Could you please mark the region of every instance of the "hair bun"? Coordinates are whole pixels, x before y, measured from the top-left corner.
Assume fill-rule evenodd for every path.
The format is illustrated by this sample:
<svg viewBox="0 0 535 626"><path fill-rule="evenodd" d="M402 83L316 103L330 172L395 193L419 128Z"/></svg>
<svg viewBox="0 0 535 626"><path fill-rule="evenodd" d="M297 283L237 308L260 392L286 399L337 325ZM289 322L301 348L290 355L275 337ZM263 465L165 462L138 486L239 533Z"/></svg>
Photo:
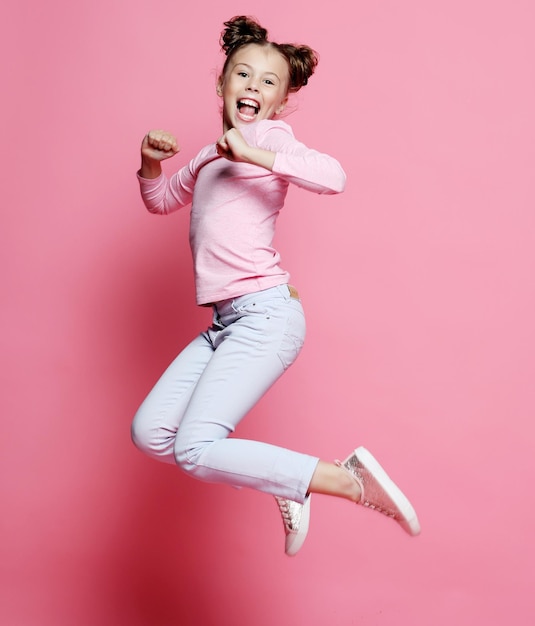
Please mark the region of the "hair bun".
<svg viewBox="0 0 535 626"><path fill-rule="evenodd" d="M221 34L221 46L227 57L235 49L249 43L256 43L263 44L267 42L267 37L268 33L266 29L260 26L253 18L245 16L237 16L224 23L225 28Z"/></svg>
<svg viewBox="0 0 535 626"><path fill-rule="evenodd" d="M274 44L277 49L284 55L288 62L290 71L290 81L289 92L295 92L307 84L310 77L314 72L318 63L318 55L313 49L306 45L284 44Z"/></svg>

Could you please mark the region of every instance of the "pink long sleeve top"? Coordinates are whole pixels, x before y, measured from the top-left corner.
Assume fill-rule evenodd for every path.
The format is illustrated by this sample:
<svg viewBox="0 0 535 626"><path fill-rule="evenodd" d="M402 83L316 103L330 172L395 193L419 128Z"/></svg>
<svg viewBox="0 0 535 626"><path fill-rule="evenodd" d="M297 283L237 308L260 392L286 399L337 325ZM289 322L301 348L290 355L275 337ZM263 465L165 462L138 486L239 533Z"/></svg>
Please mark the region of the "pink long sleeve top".
<svg viewBox="0 0 535 626"><path fill-rule="evenodd" d="M345 186L346 176L338 161L328 155L309 148L295 139L291 127L283 121L264 120L239 129L249 145L275 152L275 161L271 171L256 165L230 161L217 154L215 144L211 144L202 149L198 155L169 179L163 174L155 179L145 179L138 176L142 198L147 209L152 213L167 214L191 204L190 233L189 237L193 258L197 305L213 303L287 283L290 274L280 266L280 254L272 246L277 218L284 203L289 183L320 194L332 194L342 192Z"/></svg>

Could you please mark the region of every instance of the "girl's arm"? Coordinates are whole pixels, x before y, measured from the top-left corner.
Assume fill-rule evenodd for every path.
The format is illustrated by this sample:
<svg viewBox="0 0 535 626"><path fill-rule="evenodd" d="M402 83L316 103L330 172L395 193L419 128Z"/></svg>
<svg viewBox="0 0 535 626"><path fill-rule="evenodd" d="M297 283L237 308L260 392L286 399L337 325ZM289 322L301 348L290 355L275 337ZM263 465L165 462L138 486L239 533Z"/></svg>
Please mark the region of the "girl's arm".
<svg viewBox="0 0 535 626"><path fill-rule="evenodd" d="M190 173L189 168L183 168L169 179L163 175L161 162L175 155L180 150L176 138L170 133L160 130L152 130L144 137L141 148L141 168L137 173L143 202L149 212L159 214L169 214L188 204L191 200L193 184Z"/></svg>
<svg viewBox="0 0 535 626"><path fill-rule="evenodd" d="M322 194L340 193L345 189L346 175L339 162L331 156L317 151L296 140L289 126L282 122L264 121L257 125L239 130L235 128L228 130L217 142L217 150L220 155L230 160L255 164L271 171L290 182L311 191Z"/></svg>
<svg viewBox="0 0 535 626"><path fill-rule="evenodd" d="M161 162L175 155L180 149L176 139L172 134L162 130L151 130L144 138L141 147L141 152L142 162L139 174L142 178L151 179L159 177L162 173Z"/></svg>
<svg viewBox="0 0 535 626"><path fill-rule="evenodd" d="M246 141L240 131L235 128L231 128L217 141L216 148L219 155L232 161L250 163L272 171L276 153L272 151L250 146Z"/></svg>

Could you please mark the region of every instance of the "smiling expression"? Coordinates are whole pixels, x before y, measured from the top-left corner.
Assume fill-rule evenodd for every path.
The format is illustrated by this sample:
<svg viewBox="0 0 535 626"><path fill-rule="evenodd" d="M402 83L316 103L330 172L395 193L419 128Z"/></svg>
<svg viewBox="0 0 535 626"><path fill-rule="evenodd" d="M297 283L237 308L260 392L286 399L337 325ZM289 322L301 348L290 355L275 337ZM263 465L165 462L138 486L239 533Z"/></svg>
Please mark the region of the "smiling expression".
<svg viewBox="0 0 535 626"><path fill-rule="evenodd" d="M223 99L223 127L225 132L231 128L265 119L270 119L283 110L287 100L289 77L288 63L283 55L272 47L255 44L248 44L238 49L231 58L224 75L220 77L217 88L217 92Z"/></svg>

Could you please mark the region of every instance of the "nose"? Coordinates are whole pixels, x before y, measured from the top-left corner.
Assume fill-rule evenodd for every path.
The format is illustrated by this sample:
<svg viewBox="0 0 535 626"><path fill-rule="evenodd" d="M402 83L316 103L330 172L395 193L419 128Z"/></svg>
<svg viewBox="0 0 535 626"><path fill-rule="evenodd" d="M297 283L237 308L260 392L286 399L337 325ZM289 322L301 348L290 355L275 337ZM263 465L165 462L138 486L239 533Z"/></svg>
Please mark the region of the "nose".
<svg viewBox="0 0 535 626"><path fill-rule="evenodd" d="M251 78L247 87L247 90L250 91L258 92L258 88L257 86L256 79L252 78Z"/></svg>

